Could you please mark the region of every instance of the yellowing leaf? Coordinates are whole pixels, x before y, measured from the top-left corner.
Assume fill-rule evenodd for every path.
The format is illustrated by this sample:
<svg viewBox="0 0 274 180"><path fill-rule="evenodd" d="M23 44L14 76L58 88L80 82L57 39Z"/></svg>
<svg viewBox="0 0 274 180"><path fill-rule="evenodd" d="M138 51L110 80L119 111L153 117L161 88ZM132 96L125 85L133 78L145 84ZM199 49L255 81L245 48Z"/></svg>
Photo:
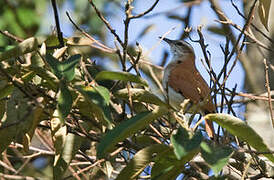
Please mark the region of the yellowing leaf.
<svg viewBox="0 0 274 180"><path fill-rule="evenodd" d="M155 95L152 93L148 91L143 89L131 88L128 90L126 87L125 89L121 89L116 92L115 93L114 95L121 98L128 100L129 96L129 92L130 90L130 93L132 100L139 102L142 102L154 104L161 106L168 106L168 104L167 104L160 99Z"/></svg>
<svg viewBox="0 0 274 180"><path fill-rule="evenodd" d="M97 74L95 79L98 80L119 80L128 82L132 82L141 84L145 86L149 86L148 85L147 81L143 79L139 76L126 72L122 72L106 71L101 71L101 72Z"/></svg>

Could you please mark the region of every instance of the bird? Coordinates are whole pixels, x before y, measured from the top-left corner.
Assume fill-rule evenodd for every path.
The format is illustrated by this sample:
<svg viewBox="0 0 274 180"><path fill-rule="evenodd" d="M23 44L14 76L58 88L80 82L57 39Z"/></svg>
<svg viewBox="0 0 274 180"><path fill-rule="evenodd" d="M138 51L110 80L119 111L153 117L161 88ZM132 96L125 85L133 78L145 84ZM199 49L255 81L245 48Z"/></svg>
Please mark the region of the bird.
<svg viewBox="0 0 274 180"><path fill-rule="evenodd" d="M201 114L215 113L216 108L214 104L210 95L211 91L208 85L199 72L196 67L195 60L195 53L193 47L187 42L183 40L171 40L167 38L162 38L165 42L169 44L171 52L173 56L171 60L168 64L164 69L164 73L162 81L164 90L165 90L168 102L172 107L178 110L182 108L182 104L185 100L189 100L191 105L196 107ZM212 122L205 120L205 129L208 135L212 139L214 139L214 128Z"/></svg>

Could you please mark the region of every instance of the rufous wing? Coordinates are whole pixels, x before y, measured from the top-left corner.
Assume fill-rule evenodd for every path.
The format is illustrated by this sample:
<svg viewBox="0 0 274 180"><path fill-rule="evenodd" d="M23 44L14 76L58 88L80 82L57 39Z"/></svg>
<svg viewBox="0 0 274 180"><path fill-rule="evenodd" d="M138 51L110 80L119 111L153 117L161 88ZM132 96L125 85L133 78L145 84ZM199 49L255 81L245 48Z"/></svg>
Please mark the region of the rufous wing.
<svg viewBox="0 0 274 180"><path fill-rule="evenodd" d="M185 98L189 99L195 104L196 104L202 101L205 101L202 107L203 112L213 112L215 111L215 107L213 103L212 102L210 95L210 89L207 84L203 78L197 70L194 63L192 62L187 62L187 61L176 65L171 71L169 75L168 85L173 88L176 92L181 93ZM214 137L214 130L213 123L211 122L206 121L205 124L205 129L209 137L213 139Z"/></svg>
<svg viewBox="0 0 274 180"><path fill-rule="evenodd" d="M186 61L179 64L172 69L169 75L168 85L173 88L176 92L181 93L185 98L189 99L195 104L200 102L204 100L209 101L202 107L204 111L213 112L215 111L215 106L214 106L210 97L210 89L207 84L203 78L197 70L194 64L191 64Z"/></svg>

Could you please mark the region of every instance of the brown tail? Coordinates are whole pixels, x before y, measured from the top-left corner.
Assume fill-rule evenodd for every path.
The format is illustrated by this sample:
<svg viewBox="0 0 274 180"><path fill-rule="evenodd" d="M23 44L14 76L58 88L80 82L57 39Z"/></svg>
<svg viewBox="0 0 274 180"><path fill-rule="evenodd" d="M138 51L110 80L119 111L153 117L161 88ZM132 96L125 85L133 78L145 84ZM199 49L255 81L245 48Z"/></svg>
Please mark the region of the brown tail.
<svg viewBox="0 0 274 180"><path fill-rule="evenodd" d="M205 128L206 132L211 139L215 139L215 133L213 123L212 121L205 120ZM214 113L216 112L210 112L206 111L205 114Z"/></svg>
<svg viewBox="0 0 274 180"><path fill-rule="evenodd" d="M215 139L215 133L212 121L205 120L205 128L206 132L211 139Z"/></svg>

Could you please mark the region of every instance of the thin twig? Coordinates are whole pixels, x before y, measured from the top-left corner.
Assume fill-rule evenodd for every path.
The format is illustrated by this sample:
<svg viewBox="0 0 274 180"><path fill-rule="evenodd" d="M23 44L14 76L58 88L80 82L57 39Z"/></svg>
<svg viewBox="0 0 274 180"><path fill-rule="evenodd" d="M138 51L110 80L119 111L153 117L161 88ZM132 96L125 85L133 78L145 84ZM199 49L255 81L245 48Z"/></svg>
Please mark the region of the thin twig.
<svg viewBox="0 0 274 180"><path fill-rule="evenodd" d="M115 37L122 47L123 43L119 36L116 32L111 26L107 20L106 20L102 14L97 8L94 3L93 0L89 0L89 2L95 11L97 15L102 21L110 31Z"/></svg>
<svg viewBox="0 0 274 180"><path fill-rule="evenodd" d="M268 70L269 68L266 62L266 59L264 59L265 71L265 82L266 80L265 85L267 90L268 96L268 101L270 114L273 128L274 128L274 116L272 107L271 96L270 88L269 83L269 77L268 73L269 74Z"/></svg>
<svg viewBox="0 0 274 180"><path fill-rule="evenodd" d="M274 42L271 38L271 37L268 36L262 31L258 28L252 23L251 22L251 26L258 32L272 43L274 43ZM247 20L247 18L242 14L240 10L236 5L233 0L231 0L232 5L236 10L239 15L244 19Z"/></svg>
<svg viewBox="0 0 274 180"><path fill-rule="evenodd" d="M68 12L66 12L67 17L68 17L70 22L74 25L74 27L78 30L86 37L91 40L91 42L90 46L98 49L104 51L102 52L113 53L115 52L115 50L106 46L95 39L87 33L76 24L72 19ZM92 42L96 43L99 46L94 46Z"/></svg>
<svg viewBox="0 0 274 180"><path fill-rule="evenodd" d="M56 2L56 0L51 0L52 5L54 13L54 15L56 26L58 38L60 45L60 47L64 47L64 44L63 35L61 31L60 24L59 20L57 7Z"/></svg>
<svg viewBox="0 0 274 180"><path fill-rule="evenodd" d="M148 9L142 13L141 13L137 15L131 16L130 19L134 19L139 18L151 12L158 3L159 1L160 0L156 0L152 6Z"/></svg>
<svg viewBox="0 0 274 180"><path fill-rule="evenodd" d="M18 42L21 42L25 39L16 36L12 34L7 31L4 31L0 30L0 33L9 38Z"/></svg>

